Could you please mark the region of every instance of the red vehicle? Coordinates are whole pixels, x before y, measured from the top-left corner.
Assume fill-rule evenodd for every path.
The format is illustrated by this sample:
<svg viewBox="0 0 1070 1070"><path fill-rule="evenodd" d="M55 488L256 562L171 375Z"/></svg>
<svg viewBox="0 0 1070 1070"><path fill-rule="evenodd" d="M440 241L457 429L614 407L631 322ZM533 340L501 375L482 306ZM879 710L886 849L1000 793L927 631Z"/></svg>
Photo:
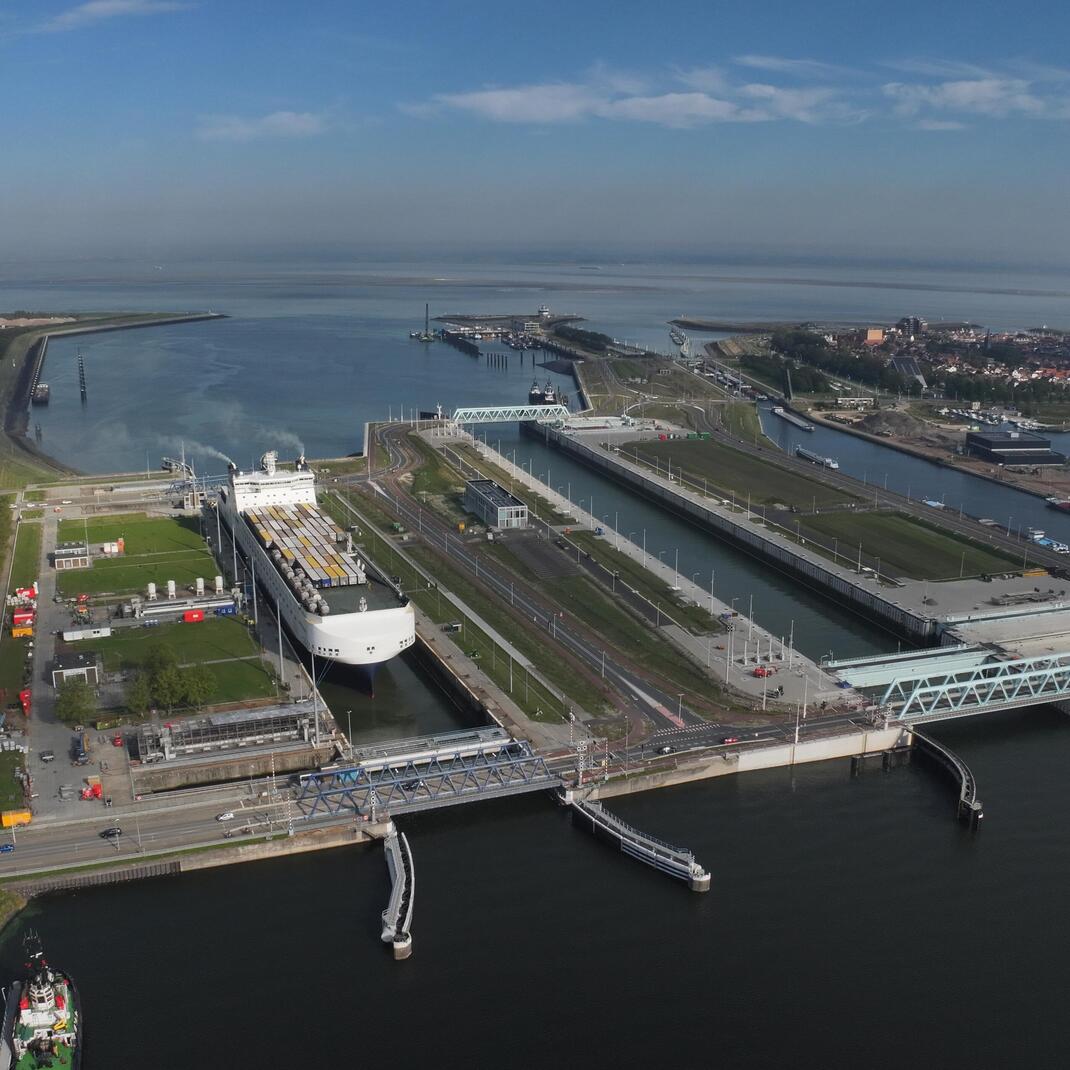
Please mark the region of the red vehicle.
<svg viewBox="0 0 1070 1070"><path fill-rule="evenodd" d="M124 744L124 737L120 734L116 734L112 739L112 745L115 747L122 747Z"/></svg>
<svg viewBox="0 0 1070 1070"><path fill-rule="evenodd" d="M188 610L183 613L183 621L188 623L201 622L204 620L204 611L197 609L195 610Z"/></svg>
<svg viewBox="0 0 1070 1070"><path fill-rule="evenodd" d="M739 737L731 736L727 736L722 739L722 745L734 744L739 742Z"/></svg>
<svg viewBox="0 0 1070 1070"><path fill-rule="evenodd" d="M771 676L771 671L767 668L763 666L756 666L751 674L755 677L760 678Z"/></svg>

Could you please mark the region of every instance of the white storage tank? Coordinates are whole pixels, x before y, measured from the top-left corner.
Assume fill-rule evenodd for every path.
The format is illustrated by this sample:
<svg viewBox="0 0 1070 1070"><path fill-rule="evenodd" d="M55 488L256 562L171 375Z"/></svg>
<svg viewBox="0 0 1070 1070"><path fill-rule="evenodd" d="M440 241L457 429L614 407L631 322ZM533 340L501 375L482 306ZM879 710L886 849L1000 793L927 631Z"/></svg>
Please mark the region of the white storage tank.
<svg viewBox="0 0 1070 1070"><path fill-rule="evenodd" d="M197 597L203 597L205 593L205 582L203 578L197 577L195 580L195 593Z"/></svg>
<svg viewBox="0 0 1070 1070"><path fill-rule="evenodd" d="M167 580L167 596L170 601L176 598L176 584L174 580Z"/></svg>
<svg viewBox="0 0 1070 1070"><path fill-rule="evenodd" d="M220 574L214 577L215 593L222 593L224 589L224 583L223 578Z"/></svg>
<svg viewBox="0 0 1070 1070"><path fill-rule="evenodd" d="M147 585L147 597L150 602L156 600L157 596L156 584L150 581Z"/></svg>

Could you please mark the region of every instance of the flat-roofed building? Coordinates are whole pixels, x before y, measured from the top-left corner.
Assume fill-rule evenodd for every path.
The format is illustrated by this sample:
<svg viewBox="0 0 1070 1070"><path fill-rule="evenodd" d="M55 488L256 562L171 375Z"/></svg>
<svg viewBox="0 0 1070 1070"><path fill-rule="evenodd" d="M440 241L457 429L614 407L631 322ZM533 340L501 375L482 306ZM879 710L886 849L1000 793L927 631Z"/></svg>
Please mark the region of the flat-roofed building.
<svg viewBox="0 0 1070 1070"><path fill-rule="evenodd" d="M520 528L528 526L528 509L524 503L491 479L478 479L466 481L464 502L466 510L478 516L488 527L499 528Z"/></svg>
<svg viewBox="0 0 1070 1070"><path fill-rule="evenodd" d="M87 568L91 565L89 546L84 542L66 542L57 544L53 554L54 566L58 571L82 568Z"/></svg>
<svg viewBox="0 0 1070 1070"><path fill-rule="evenodd" d="M982 431L966 433L966 452L992 463L1003 465L1020 465L1027 466L1063 464L1067 458L1062 454L1050 449L1050 439L1032 433L1017 431Z"/></svg>
<svg viewBox="0 0 1070 1070"><path fill-rule="evenodd" d="M85 653L57 654L50 667L53 686L58 688L67 681L77 679L85 680L95 687L101 683L102 675L102 668L100 655L94 651Z"/></svg>

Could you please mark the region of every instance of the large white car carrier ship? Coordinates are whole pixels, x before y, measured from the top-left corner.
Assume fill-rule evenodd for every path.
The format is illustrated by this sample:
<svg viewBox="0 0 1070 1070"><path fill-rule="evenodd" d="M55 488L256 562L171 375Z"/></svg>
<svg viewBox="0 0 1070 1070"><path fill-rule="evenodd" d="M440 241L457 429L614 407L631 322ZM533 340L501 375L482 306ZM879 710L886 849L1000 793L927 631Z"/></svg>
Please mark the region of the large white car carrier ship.
<svg viewBox="0 0 1070 1070"><path fill-rule="evenodd" d="M257 582L277 606L290 633L314 656L361 668L371 682L376 667L412 646L415 640L415 617L413 607L402 593L375 573L375 569L352 549L352 538L317 508L314 474L300 457L293 471L278 469L276 451L265 453L257 470L246 473L231 467L229 485L220 489L220 515L245 557L255 562Z"/></svg>

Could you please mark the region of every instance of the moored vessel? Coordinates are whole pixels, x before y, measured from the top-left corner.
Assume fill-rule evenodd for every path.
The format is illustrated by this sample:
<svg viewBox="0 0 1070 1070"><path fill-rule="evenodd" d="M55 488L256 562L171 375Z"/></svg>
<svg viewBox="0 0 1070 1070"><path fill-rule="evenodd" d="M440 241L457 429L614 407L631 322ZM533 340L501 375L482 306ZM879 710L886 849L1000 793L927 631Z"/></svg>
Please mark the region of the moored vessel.
<svg viewBox="0 0 1070 1070"><path fill-rule="evenodd" d="M815 464L831 469L836 470L840 468L839 464L835 459L818 454L808 450L800 446L796 446L794 451L796 456Z"/></svg>
<svg viewBox="0 0 1070 1070"><path fill-rule="evenodd" d="M810 432L814 432L814 426L811 424L780 406L775 406L770 410L773 414L804 431Z"/></svg>
<svg viewBox="0 0 1070 1070"><path fill-rule="evenodd" d="M290 634L314 656L360 668L370 684L379 665L408 649L415 641L415 614L407 597L352 546L352 537L318 508L314 474L301 456L291 470L278 469L275 450L262 456L258 470L246 473L231 467L229 485L220 489L219 514L245 557L253 562L258 586L271 598Z"/></svg>
<svg viewBox="0 0 1070 1070"><path fill-rule="evenodd" d="M4 991L5 1007L2 1040L0 1044L0 1070L76 1070L81 1066L83 1021L77 989L69 975L49 965L36 935L29 933L24 944L27 954L26 977L15 981Z"/></svg>

